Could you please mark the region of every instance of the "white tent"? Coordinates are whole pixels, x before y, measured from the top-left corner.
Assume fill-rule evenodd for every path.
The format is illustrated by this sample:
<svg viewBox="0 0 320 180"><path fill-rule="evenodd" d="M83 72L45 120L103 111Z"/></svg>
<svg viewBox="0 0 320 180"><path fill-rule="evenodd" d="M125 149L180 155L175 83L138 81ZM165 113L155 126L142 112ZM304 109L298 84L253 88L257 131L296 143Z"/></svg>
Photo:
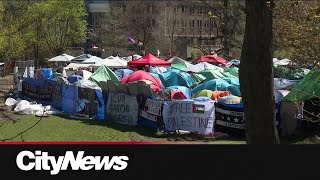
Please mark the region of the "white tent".
<svg viewBox="0 0 320 180"><path fill-rule="evenodd" d="M183 69L181 70L188 72L188 71L195 72L199 72L204 70L209 69L217 70L221 72L224 72L224 69L220 67L216 66L206 62L201 62L195 65L193 65Z"/></svg>
<svg viewBox="0 0 320 180"><path fill-rule="evenodd" d="M178 57L175 56L171 58L167 61L173 64L176 63L185 62L189 62Z"/></svg>
<svg viewBox="0 0 320 180"><path fill-rule="evenodd" d="M69 65L64 68L68 70L69 69L77 69L83 67L88 67L92 65L93 64L89 64L75 63L70 63Z"/></svg>
<svg viewBox="0 0 320 180"><path fill-rule="evenodd" d="M92 74L91 72L86 70L82 70L81 73L82 76L84 80L88 80L89 78Z"/></svg>
<svg viewBox="0 0 320 180"><path fill-rule="evenodd" d="M119 57L109 57L105 59L100 62L94 64L90 67L98 67L102 65L105 65L110 68L123 68L127 67L127 61L126 61Z"/></svg>
<svg viewBox="0 0 320 180"><path fill-rule="evenodd" d="M135 54L136 55L129 56L125 58L124 59L129 62L130 61L132 61L132 56L134 59L138 59L142 57L142 56Z"/></svg>
<svg viewBox="0 0 320 180"><path fill-rule="evenodd" d="M82 63L92 63L90 64L94 63L97 64L95 63L99 63L103 61L104 60L99 57L95 56L91 56L91 57L81 62Z"/></svg>
<svg viewBox="0 0 320 180"><path fill-rule="evenodd" d="M74 57L70 55L64 54L57 56L52 58L47 61L52 62L70 62L73 58L74 60Z"/></svg>

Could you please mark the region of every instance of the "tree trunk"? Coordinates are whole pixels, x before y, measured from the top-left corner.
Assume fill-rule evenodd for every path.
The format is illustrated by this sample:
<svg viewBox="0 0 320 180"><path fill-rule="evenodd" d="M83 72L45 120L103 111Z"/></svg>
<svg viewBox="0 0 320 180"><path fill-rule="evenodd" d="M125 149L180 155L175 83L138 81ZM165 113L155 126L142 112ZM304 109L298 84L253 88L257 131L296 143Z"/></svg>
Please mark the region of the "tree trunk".
<svg viewBox="0 0 320 180"><path fill-rule="evenodd" d="M266 0L246 0L246 27L244 40L241 57L241 63L239 73L241 88L241 92L244 104L245 122L247 144L279 144L279 139L275 119L275 107L273 85L273 73L272 60L273 56L272 45L273 41L272 26L272 10Z"/></svg>

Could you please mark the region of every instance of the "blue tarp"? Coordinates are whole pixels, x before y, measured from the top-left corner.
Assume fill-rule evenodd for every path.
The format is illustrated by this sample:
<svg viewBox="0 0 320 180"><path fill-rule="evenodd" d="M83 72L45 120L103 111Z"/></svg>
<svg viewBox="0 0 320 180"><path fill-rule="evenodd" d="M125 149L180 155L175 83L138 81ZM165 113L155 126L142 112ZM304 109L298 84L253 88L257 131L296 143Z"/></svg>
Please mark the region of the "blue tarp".
<svg viewBox="0 0 320 180"><path fill-rule="evenodd" d="M98 99L94 102L96 102L98 106L97 107L97 114L93 116L95 117L92 118L99 120L105 120L105 107L104 98L102 93L103 92L99 90L95 90L97 98Z"/></svg>
<svg viewBox="0 0 320 180"><path fill-rule="evenodd" d="M83 77L78 75L72 75L67 78L67 79L69 82L70 83L74 83L78 81L83 79Z"/></svg>
<svg viewBox="0 0 320 180"><path fill-rule="evenodd" d="M74 86L67 85L63 84L62 87L62 94L61 105L61 109L63 112L70 113L77 113L77 110L79 110L78 106L82 103L78 102L78 87Z"/></svg>
<svg viewBox="0 0 320 180"><path fill-rule="evenodd" d="M42 78L49 79L53 79L53 73L52 68L42 68L41 72Z"/></svg>
<svg viewBox="0 0 320 180"><path fill-rule="evenodd" d="M129 69L118 69L114 71L117 76L118 76L120 80L124 77L134 72L135 71L133 71Z"/></svg>

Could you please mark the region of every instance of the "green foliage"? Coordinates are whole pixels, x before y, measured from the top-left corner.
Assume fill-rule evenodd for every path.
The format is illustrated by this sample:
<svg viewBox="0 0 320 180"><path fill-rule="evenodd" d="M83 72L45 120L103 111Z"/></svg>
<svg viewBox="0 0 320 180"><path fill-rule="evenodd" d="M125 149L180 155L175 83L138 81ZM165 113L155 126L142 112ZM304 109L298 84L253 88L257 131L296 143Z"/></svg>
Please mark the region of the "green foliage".
<svg viewBox="0 0 320 180"><path fill-rule="evenodd" d="M288 58L296 61L303 65L306 64L312 64L320 59L320 27L319 29L320 22L320 18L316 18L320 13L320 2L315 0L311 1L307 1L277 0L274 12L274 24L275 42L274 40L275 55L273 56L280 58Z"/></svg>
<svg viewBox="0 0 320 180"><path fill-rule="evenodd" d="M3 16L3 23L2 34L0 34L0 44L2 42L1 37L4 37L5 41L1 47L0 51L2 58L9 58L20 59L25 55L33 56L35 53L46 54L49 52L53 55L57 55L63 53L69 45L80 43L84 41L86 36L86 24L85 17L87 14L85 9L83 0L62 1L52 0L27 0L23 1L17 0L5 0L2 1L4 9Z"/></svg>

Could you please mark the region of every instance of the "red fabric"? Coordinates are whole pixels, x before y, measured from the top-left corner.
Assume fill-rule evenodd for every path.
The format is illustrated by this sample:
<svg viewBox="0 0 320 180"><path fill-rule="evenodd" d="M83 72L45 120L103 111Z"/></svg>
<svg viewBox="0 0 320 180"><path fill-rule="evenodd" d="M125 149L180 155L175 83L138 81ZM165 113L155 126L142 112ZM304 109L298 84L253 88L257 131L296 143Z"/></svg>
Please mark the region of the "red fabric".
<svg viewBox="0 0 320 180"><path fill-rule="evenodd" d="M205 56L201 56L194 60L192 61L195 62L204 62L213 63L224 64L224 65L228 63L228 61L221 57L214 55L207 55Z"/></svg>
<svg viewBox="0 0 320 180"><path fill-rule="evenodd" d="M133 82L141 80L148 80L153 82L154 83L149 86L156 92L159 91L162 89L161 81L158 79L154 77L150 74L144 71L140 70L138 70L131 74L122 78L121 81L121 83L126 83Z"/></svg>
<svg viewBox="0 0 320 180"><path fill-rule="evenodd" d="M155 55L153 55L149 53L149 54L146 55L138 59L134 60L133 60L129 62L128 63L129 66L134 67L141 65L142 66L148 65L153 66L170 66L171 64L171 63L154 56Z"/></svg>
<svg viewBox="0 0 320 180"><path fill-rule="evenodd" d="M174 89L173 91L172 89L171 95L171 99L181 100L182 99L187 99L187 98L184 93L180 90Z"/></svg>

